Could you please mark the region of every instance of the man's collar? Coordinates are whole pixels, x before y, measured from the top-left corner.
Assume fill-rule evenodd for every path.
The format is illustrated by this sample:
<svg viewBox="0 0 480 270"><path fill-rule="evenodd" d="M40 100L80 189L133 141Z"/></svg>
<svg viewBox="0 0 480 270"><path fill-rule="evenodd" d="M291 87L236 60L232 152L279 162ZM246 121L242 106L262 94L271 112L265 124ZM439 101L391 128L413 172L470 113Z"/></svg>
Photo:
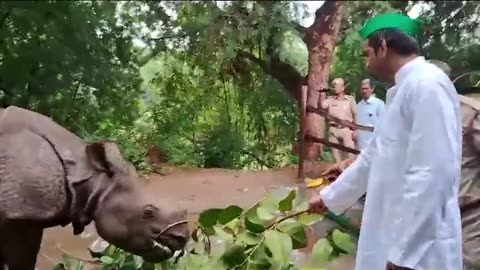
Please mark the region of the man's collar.
<svg viewBox="0 0 480 270"><path fill-rule="evenodd" d="M395 84L398 85L403 81L414 68L417 64L423 63L425 62L425 58L422 56L418 56L412 60L404 65L399 69L395 75Z"/></svg>
<svg viewBox="0 0 480 270"><path fill-rule="evenodd" d="M369 104L373 102L374 97L373 93L371 96L366 99L362 98L362 99L361 101L366 103Z"/></svg>

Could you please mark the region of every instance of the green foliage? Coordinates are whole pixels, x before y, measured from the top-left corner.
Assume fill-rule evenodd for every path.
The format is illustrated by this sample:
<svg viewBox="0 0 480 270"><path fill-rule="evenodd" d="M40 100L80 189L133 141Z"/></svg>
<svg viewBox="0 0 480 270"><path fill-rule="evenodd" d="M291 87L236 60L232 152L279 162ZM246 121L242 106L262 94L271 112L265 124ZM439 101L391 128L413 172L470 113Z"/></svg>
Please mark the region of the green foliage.
<svg viewBox="0 0 480 270"><path fill-rule="evenodd" d="M290 158L291 143L295 140L295 135L298 125L296 107L286 93L278 89L278 84L257 74L260 77L249 85L238 86L235 81L220 74L209 73L209 70L194 61L172 53L159 56L152 64L147 64L142 70L145 77L150 79L144 83L147 90L145 105L145 131L150 141L160 145L169 153L169 158L172 163L180 165L186 164L202 167L217 167L238 169L253 168L278 167L295 161ZM211 63L215 65L221 65L221 63Z"/></svg>
<svg viewBox="0 0 480 270"><path fill-rule="evenodd" d="M277 197L269 194L261 201L247 210L233 205L225 208L207 209L200 214L198 221L198 228L193 231L191 241L187 246L187 254L180 258L175 258L157 265L152 265L144 262L140 257L128 254L110 245L100 258L102 269L120 269L124 270L143 269L166 269L170 270L219 269L286 269L295 270L300 268L291 262L293 251L307 246L307 238L306 231L307 227L322 220L322 216L311 214L305 211L306 203L297 199L296 190L292 190L284 197ZM309 264L310 267L320 267L326 263L342 255L355 252L354 240L347 234L333 228L328 237L315 244ZM212 245L217 242L216 250Z"/></svg>
<svg viewBox="0 0 480 270"><path fill-rule="evenodd" d="M5 2L0 9L2 41L0 45L0 56L2 60L0 64L0 88L2 93L0 100L2 106L15 105L31 109L53 117L59 123L76 132L83 130L90 132L95 130L100 119L108 118L115 122L129 123L136 118L135 101L140 94L140 78L135 55L131 52L133 44L131 38L124 36L123 28L116 25L115 11L117 3L108 2L79 2L31 1L29 2Z"/></svg>
<svg viewBox="0 0 480 270"><path fill-rule="evenodd" d="M82 136L85 141L90 142L105 140L115 141L119 146L125 159L132 163L136 168L138 170L143 173L147 173L151 171L151 167L147 163L145 159L147 146L145 143L145 139L136 126L122 126L113 124L110 120L105 120L100 122L99 128L91 134L86 133Z"/></svg>
<svg viewBox="0 0 480 270"><path fill-rule="evenodd" d="M287 1L149 1L109 2L87 1L33 1L24 3L6 2L0 7L0 29L2 36L0 47L0 101L2 106L16 105L44 113L85 139L116 139L127 157L141 172L150 170L144 160L146 149L155 145L166 152L170 163L178 165L240 169L261 169L278 167L299 162L291 150L298 131L298 107L291 94L298 80L308 73L308 55L304 29L297 24L307 11L302 3ZM454 76L473 70L480 70L479 27L479 7L475 2L427 1L419 14L426 19L426 31L420 37L423 55L450 63ZM358 96L359 82L368 76L364 66L361 40L357 32L366 20L379 13L390 11L408 12L419 1L345 1L347 7L336 47L332 75L346 78L348 91ZM377 97L385 97L385 85L375 82Z"/></svg>

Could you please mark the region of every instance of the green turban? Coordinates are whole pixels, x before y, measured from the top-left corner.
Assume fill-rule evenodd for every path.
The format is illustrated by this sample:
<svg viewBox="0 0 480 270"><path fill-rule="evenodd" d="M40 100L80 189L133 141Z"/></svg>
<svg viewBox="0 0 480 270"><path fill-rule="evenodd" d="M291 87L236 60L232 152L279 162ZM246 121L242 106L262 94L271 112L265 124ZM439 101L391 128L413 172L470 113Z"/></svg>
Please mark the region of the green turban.
<svg viewBox="0 0 480 270"><path fill-rule="evenodd" d="M385 13L387 14L382 14L375 17L365 24L365 25L360 31L360 36L364 39L366 39L375 32L379 30L388 29L396 29L401 31L415 38L417 35L421 27L421 22L416 19L412 19L406 15L395 13Z"/></svg>

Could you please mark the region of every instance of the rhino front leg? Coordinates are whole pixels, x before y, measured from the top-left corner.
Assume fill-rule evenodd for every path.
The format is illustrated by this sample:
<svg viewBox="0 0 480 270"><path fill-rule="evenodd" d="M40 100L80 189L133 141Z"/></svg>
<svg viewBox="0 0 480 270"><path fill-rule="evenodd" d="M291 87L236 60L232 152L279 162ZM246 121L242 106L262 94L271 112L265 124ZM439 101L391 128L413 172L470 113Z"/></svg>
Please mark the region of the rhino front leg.
<svg viewBox="0 0 480 270"><path fill-rule="evenodd" d="M43 229L27 222L14 222L7 226L4 241L2 244L2 254L4 264L7 266L8 270L34 270L43 235Z"/></svg>

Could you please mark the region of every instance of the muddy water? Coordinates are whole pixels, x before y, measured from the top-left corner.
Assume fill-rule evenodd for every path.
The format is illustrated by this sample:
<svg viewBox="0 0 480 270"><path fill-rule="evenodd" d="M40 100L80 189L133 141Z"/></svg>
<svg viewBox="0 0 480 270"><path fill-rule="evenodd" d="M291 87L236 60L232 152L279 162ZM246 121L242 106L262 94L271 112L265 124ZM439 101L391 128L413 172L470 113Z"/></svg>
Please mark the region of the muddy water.
<svg viewBox="0 0 480 270"><path fill-rule="evenodd" d="M180 206L188 209L190 213L190 220L195 220L199 213L204 209L215 207L225 207L232 204L248 207L259 201L266 192L285 193L287 189L281 187L290 187L295 184L296 169L292 168L255 172L223 170L219 169L197 170L181 170L173 171L167 176L151 176L148 180L148 189L156 192L163 197L171 201L173 206ZM89 226L84 234L74 237L71 226L63 227L59 227L46 230L38 258L37 269L42 270L48 270L62 260L62 255L66 253L80 259L91 260L87 247L97 238L93 226ZM342 258L348 262L336 262L337 266L328 267L329 270L346 270L353 269L352 257Z"/></svg>

